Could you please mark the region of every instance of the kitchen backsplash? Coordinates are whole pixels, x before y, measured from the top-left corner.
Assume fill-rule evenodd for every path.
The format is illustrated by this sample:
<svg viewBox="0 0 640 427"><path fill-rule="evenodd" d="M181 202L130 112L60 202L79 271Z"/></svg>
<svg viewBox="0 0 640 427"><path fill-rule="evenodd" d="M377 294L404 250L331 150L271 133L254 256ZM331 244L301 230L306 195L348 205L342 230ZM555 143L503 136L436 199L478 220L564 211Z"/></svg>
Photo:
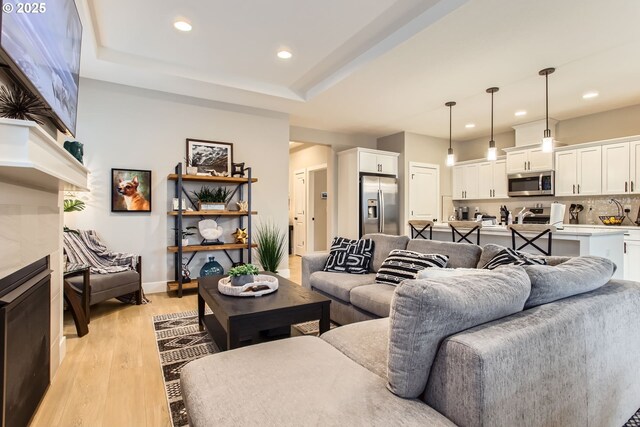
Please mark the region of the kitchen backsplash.
<svg viewBox="0 0 640 427"><path fill-rule="evenodd" d="M579 214L579 218L580 224L595 224L602 225L598 217L600 215L617 215L618 211L616 204L610 202L612 197L608 196L585 196L585 198L567 197L551 197L527 198L529 197L503 199L488 201L484 200L480 201L454 201L453 204L456 207L468 206L470 217L474 214L476 206L483 213L496 216L499 222L500 216L500 206L505 205L512 213L515 219L518 212L524 207L536 207L537 204L542 204L543 207L549 207L552 202L558 202L567 205L564 222L569 224L569 205L573 203L583 205L584 211ZM624 225L633 225L638 216L638 211L640 207L640 196L614 196L613 198L618 201L624 206L631 206L631 211L628 215L630 221L625 219ZM589 214L589 207L593 207L593 222L588 222ZM453 207L449 211L445 211L446 219L453 214Z"/></svg>

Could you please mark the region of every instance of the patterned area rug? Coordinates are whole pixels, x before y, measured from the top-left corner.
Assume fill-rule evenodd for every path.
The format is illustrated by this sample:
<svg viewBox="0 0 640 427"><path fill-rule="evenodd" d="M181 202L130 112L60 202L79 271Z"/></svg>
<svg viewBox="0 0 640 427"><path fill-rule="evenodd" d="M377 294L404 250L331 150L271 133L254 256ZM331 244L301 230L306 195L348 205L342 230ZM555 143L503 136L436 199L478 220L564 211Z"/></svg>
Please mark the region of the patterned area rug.
<svg viewBox="0 0 640 427"><path fill-rule="evenodd" d="M179 380L182 367L191 361L207 355L219 352L219 350L206 331L200 332L198 326L197 311L188 311L186 312L176 313L154 316L153 320L167 398L173 426L178 427L188 426L187 414L182 398ZM293 326L304 335L318 334L319 329L317 320ZM638 412L622 427L640 427L640 409ZM332 321L331 330L337 326Z"/></svg>
<svg viewBox="0 0 640 427"><path fill-rule="evenodd" d="M178 427L188 426L187 414L182 397L179 380L182 367L191 361L220 351L206 331L200 333L198 325L197 310L184 312L154 316L153 321L167 398L173 426ZM319 331L318 321L312 321L293 325L302 335L317 335ZM331 328L338 326L331 323Z"/></svg>

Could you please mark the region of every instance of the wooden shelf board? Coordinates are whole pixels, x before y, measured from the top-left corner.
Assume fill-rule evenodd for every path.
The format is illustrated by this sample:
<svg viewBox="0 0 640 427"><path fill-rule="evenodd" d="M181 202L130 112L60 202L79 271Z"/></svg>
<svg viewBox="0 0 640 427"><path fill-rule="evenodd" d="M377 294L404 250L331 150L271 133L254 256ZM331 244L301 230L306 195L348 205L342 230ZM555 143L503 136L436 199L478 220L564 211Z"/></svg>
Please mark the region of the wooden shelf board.
<svg viewBox="0 0 640 427"><path fill-rule="evenodd" d="M183 211L182 214L184 216L248 216L248 212L244 211L245 212L235 211L216 211L211 210L207 211ZM178 211L169 211L168 215L174 216L178 216ZM257 211L252 211L252 215L257 215Z"/></svg>
<svg viewBox="0 0 640 427"><path fill-rule="evenodd" d="M221 245L209 245L205 246L199 245L191 245L183 247L183 252L213 251L228 250L244 249L248 249L248 244L223 244ZM168 252L173 253L178 252L178 246L168 246L167 248ZM252 244L252 247L257 247L257 244Z"/></svg>
<svg viewBox="0 0 640 427"><path fill-rule="evenodd" d="M248 178L232 177L203 176L195 175L183 175L182 178L183 181L196 181L213 182L235 184L240 184L248 182ZM177 180L179 175L175 174L169 174L168 177L169 180ZM252 184L259 180L256 178L252 178Z"/></svg>
<svg viewBox="0 0 640 427"><path fill-rule="evenodd" d="M187 283L183 283L182 288L183 290L196 289L198 288L198 280L196 279L192 279L191 281ZM178 290L179 286L177 281L169 281L171 282L167 282L167 289L170 291L174 291Z"/></svg>

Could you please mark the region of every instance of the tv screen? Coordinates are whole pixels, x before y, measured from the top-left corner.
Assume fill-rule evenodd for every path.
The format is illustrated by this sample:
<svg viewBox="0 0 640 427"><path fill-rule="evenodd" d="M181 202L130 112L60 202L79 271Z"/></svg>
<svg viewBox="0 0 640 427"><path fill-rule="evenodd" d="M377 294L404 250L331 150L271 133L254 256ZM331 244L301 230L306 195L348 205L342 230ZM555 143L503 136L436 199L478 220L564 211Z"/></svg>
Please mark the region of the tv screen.
<svg viewBox="0 0 640 427"><path fill-rule="evenodd" d="M74 0L59 0L35 3L11 0L2 0L0 45L4 58L14 73L24 85L37 94L52 111L57 125L63 131L75 134L78 96L80 57L82 30L80 19Z"/></svg>

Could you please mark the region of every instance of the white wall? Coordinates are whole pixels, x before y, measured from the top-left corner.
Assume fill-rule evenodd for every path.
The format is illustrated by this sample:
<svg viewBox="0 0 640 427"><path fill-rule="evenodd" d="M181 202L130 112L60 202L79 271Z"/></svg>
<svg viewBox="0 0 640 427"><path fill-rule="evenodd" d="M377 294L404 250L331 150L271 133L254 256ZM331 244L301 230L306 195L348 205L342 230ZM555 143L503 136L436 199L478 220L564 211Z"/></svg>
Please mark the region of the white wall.
<svg viewBox="0 0 640 427"><path fill-rule="evenodd" d="M172 256L167 255L166 247L173 244L172 220L168 222L167 213L173 197L173 182L167 182L167 176L185 156L185 138L193 138L234 143L234 161L245 163L253 168L253 175L259 179L254 188L253 208L259 211L258 219L273 219L283 231L287 230L288 147L289 135L288 116L284 114L135 88L87 79L81 79L77 139L84 144L85 165L92 171L86 211L68 214L65 219L69 227L96 229L112 250L137 253L143 256L143 281L146 290L163 291L167 280L173 280ZM110 172L111 168L152 169L152 213L110 213ZM205 254L198 254L191 270L194 278L205 260ZM227 269L229 264L221 252L212 253ZM279 270L289 268L286 257ZM224 237L229 240L232 229Z"/></svg>

